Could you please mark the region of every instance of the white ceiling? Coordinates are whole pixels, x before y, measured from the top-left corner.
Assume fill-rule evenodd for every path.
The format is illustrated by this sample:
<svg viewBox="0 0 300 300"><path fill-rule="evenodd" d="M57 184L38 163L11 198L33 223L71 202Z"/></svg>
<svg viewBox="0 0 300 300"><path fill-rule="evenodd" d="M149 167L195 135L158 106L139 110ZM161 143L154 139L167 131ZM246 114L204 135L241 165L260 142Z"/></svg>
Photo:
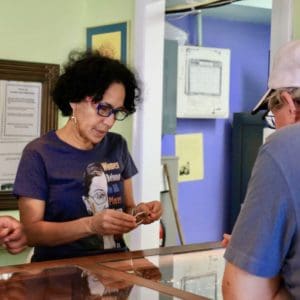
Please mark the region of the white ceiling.
<svg viewBox="0 0 300 300"><path fill-rule="evenodd" d="M201 13L205 16L210 16L215 17L232 20L249 22L260 23L271 23L271 16L272 0L242 0L234 3L215 8L203 9ZM189 5L194 4L199 5L207 0L166 0L166 8L170 8L179 5Z"/></svg>

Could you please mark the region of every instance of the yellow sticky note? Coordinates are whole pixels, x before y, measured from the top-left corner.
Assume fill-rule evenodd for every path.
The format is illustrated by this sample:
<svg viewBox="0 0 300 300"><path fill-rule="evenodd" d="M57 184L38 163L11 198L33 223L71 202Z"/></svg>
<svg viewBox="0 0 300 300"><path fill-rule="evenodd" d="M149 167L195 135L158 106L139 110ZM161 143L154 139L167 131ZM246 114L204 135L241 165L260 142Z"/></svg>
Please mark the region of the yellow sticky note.
<svg viewBox="0 0 300 300"><path fill-rule="evenodd" d="M176 155L179 159L178 174L178 182L181 182L195 180L200 180L204 178L203 151L203 134L199 133L200 134L188 134L176 135L175 139Z"/></svg>

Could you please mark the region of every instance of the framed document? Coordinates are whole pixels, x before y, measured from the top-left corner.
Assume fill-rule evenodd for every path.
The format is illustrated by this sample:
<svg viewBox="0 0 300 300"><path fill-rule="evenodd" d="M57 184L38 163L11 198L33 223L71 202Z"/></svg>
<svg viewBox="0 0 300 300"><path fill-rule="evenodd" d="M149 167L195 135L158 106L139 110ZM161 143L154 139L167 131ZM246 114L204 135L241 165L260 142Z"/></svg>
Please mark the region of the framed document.
<svg viewBox="0 0 300 300"><path fill-rule="evenodd" d="M58 116L56 105L52 102L50 92L59 74L59 65L5 60L0 60L0 210L17 208L17 201L12 193L13 185L19 162L23 149L27 143L45 133L51 129L56 129Z"/></svg>

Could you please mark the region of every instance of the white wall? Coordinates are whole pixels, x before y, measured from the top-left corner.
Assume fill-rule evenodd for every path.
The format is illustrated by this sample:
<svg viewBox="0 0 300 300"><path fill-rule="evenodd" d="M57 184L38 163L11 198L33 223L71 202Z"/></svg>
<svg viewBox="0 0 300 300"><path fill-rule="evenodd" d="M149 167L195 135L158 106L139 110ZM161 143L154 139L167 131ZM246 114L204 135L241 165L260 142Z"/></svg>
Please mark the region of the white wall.
<svg viewBox="0 0 300 300"><path fill-rule="evenodd" d="M165 0L136 0L135 17L134 46L134 64L140 76L143 86L143 104L134 116L133 143L133 156L139 170L139 174L134 179L134 188L136 201L145 201L158 200L160 196L161 149L162 103L163 48L164 38L164 22ZM134 249L159 247L159 223L156 222L151 225L141 226L131 234L131 248Z"/></svg>

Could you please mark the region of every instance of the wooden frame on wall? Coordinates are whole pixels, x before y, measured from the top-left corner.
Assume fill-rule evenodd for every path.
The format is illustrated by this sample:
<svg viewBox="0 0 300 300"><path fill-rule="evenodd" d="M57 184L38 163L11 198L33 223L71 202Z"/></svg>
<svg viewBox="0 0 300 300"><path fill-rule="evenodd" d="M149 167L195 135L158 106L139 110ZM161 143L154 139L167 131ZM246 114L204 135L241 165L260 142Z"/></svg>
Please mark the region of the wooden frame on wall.
<svg viewBox="0 0 300 300"><path fill-rule="evenodd" d="M41 87L40 100L41 100L39 114L40 119L38 123L41 126L39 131L41 135L52 129L57 129L58 119L57 107L51 99L51 90L59 75L59 65L51 64L5 60L0 60L0 80L10 82L24 82L28 84L28 82L34 83L40 83ZM6 191L0 190L0 210L18 209L17 200L13 195L11 190ZM6 100L0 98L0 103ZM1 115L5 113L0 110ZM3 124L0 124L1 128L3 128Z"/></svg>

